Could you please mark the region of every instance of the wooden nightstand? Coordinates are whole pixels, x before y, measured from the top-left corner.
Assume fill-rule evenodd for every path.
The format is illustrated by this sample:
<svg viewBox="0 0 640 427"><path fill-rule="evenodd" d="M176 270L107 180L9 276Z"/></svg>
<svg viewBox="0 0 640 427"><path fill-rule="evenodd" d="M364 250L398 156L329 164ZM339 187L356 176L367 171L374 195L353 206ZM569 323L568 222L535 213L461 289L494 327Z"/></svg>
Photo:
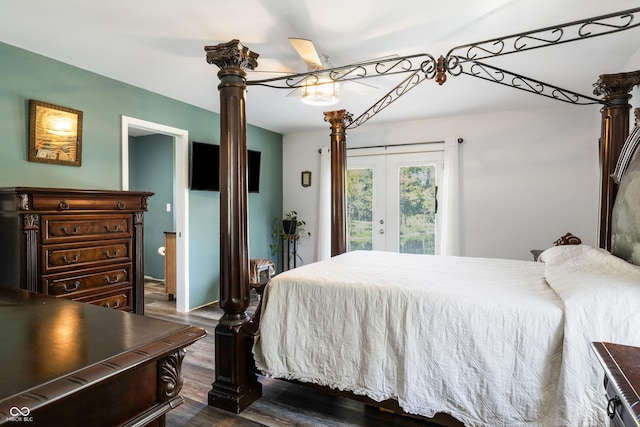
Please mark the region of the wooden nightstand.
<svg viewBox="0 0 640 427"><path fill-rule="evenodd" d="M606 398L608 399L607 412L611 420L610 427L640 427L640 348L603 342L595 342L591 344L604 369L604 386L606 390Z"/></svg>

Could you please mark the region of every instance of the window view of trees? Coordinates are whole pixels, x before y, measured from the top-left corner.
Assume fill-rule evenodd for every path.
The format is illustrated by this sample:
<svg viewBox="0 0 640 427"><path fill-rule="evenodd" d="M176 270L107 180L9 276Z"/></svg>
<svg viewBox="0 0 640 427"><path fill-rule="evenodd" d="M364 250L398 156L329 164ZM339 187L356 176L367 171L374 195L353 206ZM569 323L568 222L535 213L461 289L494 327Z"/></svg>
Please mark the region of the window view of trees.
<svg viewBox="0 0 640 427"><path fill-rule="evenodd" d="M437 204L436 200L435 167L431 166L409 166L400 168L399 190L400 234L400 252L405 253L435 254L435 235L436 225L435 221Z"/></svg>
<svg viewBox="0 0 640 427"><path fill-rule="evenodd" d="M346 176L347 196L347 205L348 251L363 250L372 250L373 238L372 230L373 220L373 169L349 169Z"/></svg>

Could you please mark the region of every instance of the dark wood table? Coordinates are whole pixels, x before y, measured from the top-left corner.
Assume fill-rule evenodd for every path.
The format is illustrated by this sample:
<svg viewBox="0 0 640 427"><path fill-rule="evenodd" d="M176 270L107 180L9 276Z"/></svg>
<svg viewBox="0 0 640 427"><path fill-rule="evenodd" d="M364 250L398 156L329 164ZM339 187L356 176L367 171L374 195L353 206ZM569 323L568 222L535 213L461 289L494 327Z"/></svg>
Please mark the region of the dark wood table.
<svg viewBox="0 0 640 427"><path fill-rule="evenodd" d="M83 303L41 295L18 289L0 289L0 364L2 371L0 386L0 424L46 426L138 426L147 425L164 426L164 413L185 401L178 393L182 386L181 366L186 347L207 334L204 329Z"/></svg>
<svg viewBox="0 0 640 427"><path fill-rule="evenodd" d="M595 342L591 344L604 370L604 385L608 402L607 411L611 421L611 426L619 427L640 426L640 348L631 346L601 342Z"/></svg>

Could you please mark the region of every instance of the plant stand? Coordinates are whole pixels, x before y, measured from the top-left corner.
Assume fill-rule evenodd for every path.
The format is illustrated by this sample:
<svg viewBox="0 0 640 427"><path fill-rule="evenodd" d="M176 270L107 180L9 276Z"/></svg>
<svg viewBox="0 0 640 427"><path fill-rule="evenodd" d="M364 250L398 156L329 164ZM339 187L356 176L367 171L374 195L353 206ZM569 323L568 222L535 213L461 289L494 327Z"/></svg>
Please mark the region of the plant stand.
<svg viewBox="0 0 640 427"><path fill-rule="evenodd" d="M287 235L282 237L281 254L281 259L282 271L286 271L292 268L297 268L297 246L298 240L295 235ZM293 264L293 267L290 265Z"/></svg>

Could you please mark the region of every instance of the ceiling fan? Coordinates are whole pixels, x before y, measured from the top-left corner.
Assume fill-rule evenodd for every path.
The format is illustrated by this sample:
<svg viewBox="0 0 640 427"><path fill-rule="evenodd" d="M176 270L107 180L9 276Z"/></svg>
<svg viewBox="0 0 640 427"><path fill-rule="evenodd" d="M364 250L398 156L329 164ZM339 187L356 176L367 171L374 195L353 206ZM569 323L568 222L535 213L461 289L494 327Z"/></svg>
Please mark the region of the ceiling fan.
<svg viewBox="0 0 640 427"><path fill-rule="evenodd" d="M308 78L304 85L299 90L295 90L287 96L301 92L301 100L307 104L324 106L336 104L339 100L339 84L330 78L319 73L318 75ZM299 55L307 65L307 71L314 72L332 68L328 55L323 54L319 54L312 41L307 39L289 37L289 41ZM348 85L348 89L358 92L368 91L376 87L360 82L343 82L342 84Z"/></svg>

